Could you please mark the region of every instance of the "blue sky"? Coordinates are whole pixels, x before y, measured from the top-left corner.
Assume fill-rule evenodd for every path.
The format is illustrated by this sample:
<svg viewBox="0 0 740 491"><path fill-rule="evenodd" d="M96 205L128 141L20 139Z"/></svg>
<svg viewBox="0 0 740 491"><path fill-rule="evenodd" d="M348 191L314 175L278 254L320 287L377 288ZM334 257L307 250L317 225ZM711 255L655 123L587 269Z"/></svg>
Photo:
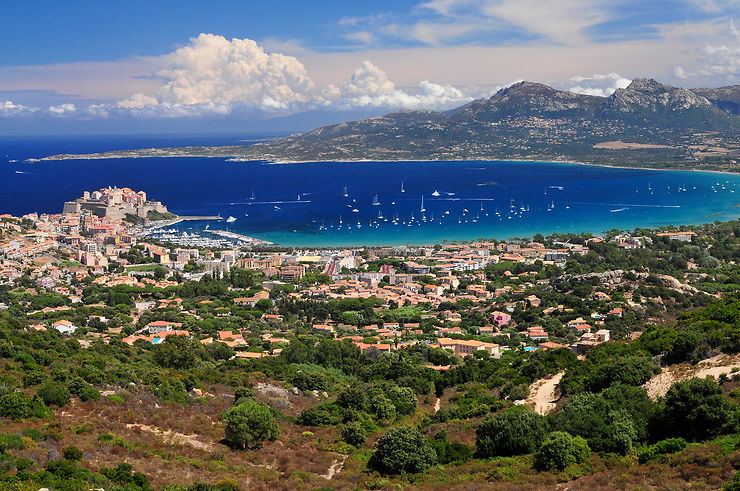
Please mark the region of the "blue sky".
<svg viewBox="0 0 740 491"><path fill-rule="evenodd" d="M30 0L4 4L0 57L0 129L24 132L43 131L84 131L92 127L116 133L139 125L149 128L205 127L214 127L213 122L269 120L276 127L284 120L286 132L349 116L378 114L395 109L446 109L489 94L515 81L526 79L547 83L561 89L606 96L638 76L648 76L678 86L718 86L740 83L740 36L733 20L740 15L740 0L661 0L648 2L629 0L434 0L353 2L343 1L158 1L96 2Z"/></svg>

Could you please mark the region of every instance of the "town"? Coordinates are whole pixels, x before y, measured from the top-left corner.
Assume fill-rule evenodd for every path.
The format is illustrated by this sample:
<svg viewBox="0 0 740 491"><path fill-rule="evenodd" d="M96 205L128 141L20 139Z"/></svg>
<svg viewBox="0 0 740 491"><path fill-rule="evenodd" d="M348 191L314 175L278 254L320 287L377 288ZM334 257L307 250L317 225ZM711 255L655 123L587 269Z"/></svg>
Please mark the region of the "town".
<svg viewBox="0 0 740 491"><path fill-rule="evenodd" d="M60 214L0 215L0 317L26 336L44 336L96 356L113 349L132 361L98 364L111 367L147 359L170 374L171 380L143 374L131 379L117 368L109 375L82 370L73 396L112 405L106 414L118 421L116 405L150 404L145 411L167 429L153 429L153 419L130 416L117 426L121 435L135 427L171 442L186 442L208 454L214 447L212 432L222 425L214 421L202 436L186 440L175 421L165 421L135 386L148 386L170 409L193 418L194 405L207 404L225 411L224 394L233 389L232 401L257 398L282 418L281 431L299 435L291 447L310 469L338 465L336 456L358 451L382 423L423 412L427 431L460 428L454 422L478 420L496 408L525 405L535 415L562 414L582 391L609 387L593 377L616 377L623 383L644 387L649 395L662 398L669 387L652 387L660 365L714 360L727 376L739 364L732 343L730 330L684 339L671 334L685 312L737 301L740 222L655 230L611 231L598 235L574 234L408 246L296 249L239 241L228 247L185 247L151 235L152 230L177 218L162 203L148 201L145 192L110 186L64 204ZM368 416L352 416L338 405L360 382L372 394L382 386L388 395L357 410ZM22 376L24 387L51 387L43 369ZM470 435L457 442L437 441L439 455L453 448L469 453ZM268 446L266 451L252 451L255 465L284 451ZM266 482L300 469L284 462ZM85 418L96 410L86 401L73 418ZM324 479L318 470L304 477L312 486ZM312 439L315 432L336 442L330 447ZM480 440L485 421L477 428L477 452L486 452ZM45 405L71 407L50 396ZM217 365L229 378L208 374ZM614 451L588 440L594 451ZM141 459L130 457L138 470L145 467ZM331 436L343 420L342 437ZM620 364L625 359L636 365L628 370ZM633 443L618 452L637 448L638 435ZM470 374L493 369L485 378ZM609 362L618 371L604 375ZM238 480L245 476L234 470L230 475ZM636 373L628 383L625 373Z"/></svg>

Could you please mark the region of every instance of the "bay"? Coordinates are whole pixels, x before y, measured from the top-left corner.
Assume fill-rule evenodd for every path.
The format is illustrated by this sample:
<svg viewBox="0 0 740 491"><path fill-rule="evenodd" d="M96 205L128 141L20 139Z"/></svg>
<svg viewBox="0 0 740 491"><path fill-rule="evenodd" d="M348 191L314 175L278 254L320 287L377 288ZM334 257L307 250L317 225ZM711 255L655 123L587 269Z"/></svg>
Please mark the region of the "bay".
<svg viewBox="0 0 740 491"><path fill-rule="evenodd" d="M229 162L225 159L173 158L47 161L28 163L24 159L58 153L83 153L118 149L172 146L237 144L253 139L242 135L197 136L187 135L158 137L72 137L12 139L0 139L0 213L60 212L64 201L79 197L83 191L109 186L130 187L166 204L172 212L183 215L217 215L236 219L230 222L185 222L177 226L183 230L226 229L287 246L328 246L425 244L481 238L505 238L557 232L601 232L605 230L692 224L737 218L740 213L740 175L685 171L658 171L543 162L329 162L282 164L255 162Z"/></svg>

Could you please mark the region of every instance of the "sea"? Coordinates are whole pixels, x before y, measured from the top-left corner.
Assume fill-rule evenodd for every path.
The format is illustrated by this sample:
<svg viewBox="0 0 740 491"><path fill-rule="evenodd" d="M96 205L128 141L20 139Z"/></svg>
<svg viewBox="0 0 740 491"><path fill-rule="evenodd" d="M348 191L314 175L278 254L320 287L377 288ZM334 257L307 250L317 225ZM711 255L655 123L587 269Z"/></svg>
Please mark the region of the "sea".
<svg viewBox="0 0 740 491"><path fill-rule="evenodd" d="M182 231L227 230L284 246L307 247L329 247L431 244L485 238L530 237L535 234L592 232L597 234L607 230L694 224L735 219L740 216L740 175L707 172L630 169L547 162L473 161L401 162L325 162L280 164L261 162L230 162L223 158L163 158L49 161L30 162L26 160L61 153L87 153L136 148L248 144L265 138L259 135L233 135L0 137L0 213L19 215L31 212L60 213L64 202L81 196L83 191L115 186L142 190L178 215L220 215L222 220L182 222L174 227Z"/></svg>

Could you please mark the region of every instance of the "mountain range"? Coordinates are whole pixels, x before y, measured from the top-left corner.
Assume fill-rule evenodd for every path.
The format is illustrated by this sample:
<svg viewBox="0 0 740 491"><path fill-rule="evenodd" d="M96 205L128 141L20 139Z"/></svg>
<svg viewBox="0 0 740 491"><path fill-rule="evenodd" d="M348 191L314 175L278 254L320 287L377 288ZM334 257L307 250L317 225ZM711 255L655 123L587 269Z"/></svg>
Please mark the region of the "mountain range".
<svg viewBox="0 0 740 491"><path fill-rule="evenodd" d="M607 98L558 90L543 84L524 81L500 90L487 99L481 99L445 112L422 110L393 112L387 115L325 126L308 132L247 146L213 147L192 147L177 149L145 149L78 156L58 155L47 159L170 156L199 156L230 157L236 160L297 161L420 160L510 160L515 159L582 162L613 165L735 170L734 160L740 155L740 86L688 89L669 86L651 79L637 78L626 88L618 89Z"/></svg>

